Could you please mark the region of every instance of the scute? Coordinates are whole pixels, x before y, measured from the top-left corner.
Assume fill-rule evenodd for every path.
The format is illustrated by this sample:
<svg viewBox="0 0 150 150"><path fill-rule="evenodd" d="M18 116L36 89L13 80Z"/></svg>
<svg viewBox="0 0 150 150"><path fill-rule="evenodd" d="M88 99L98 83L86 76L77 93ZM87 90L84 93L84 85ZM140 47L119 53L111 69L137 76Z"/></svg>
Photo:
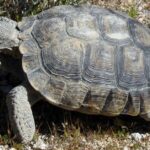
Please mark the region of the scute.
<svg viewBox="0 0 150 150"><path fill-rule="evenodd" d="M140 97L140 93L139 92L135 90L136 91L130 91L130 93L128 93L128 96L127 101L125 105L124 109L121 114L124 114L134 116L138 116L136 115L140 114L141 109L140 106L141 108L140 104L141 106L140 101L141 103Z"/></svg>
<svg viewBox="0 0 150 150"><path fill-rule="evenodd" d="M140 96L141 100L141 110L140 114L142 115L146 114L150 112L150 98L149 100L150 94L150 88L146 88L148 89L144 89L140 91L141 98Z"/></svg>
<svg viewBox="0 0 150 150"><path fill-rule="evenodd" d="M40 68L40 64L39 59L37 55L34 55L30 56L25 56L22 58L23 66L24 71L28 74L30 74L30 72L31 72L35 69Z"/></svg>
<svg viewBox="0 0 150 150"><path fill-rule="evenodd" d="M127 46L120 48L117 55L117 59L119 63L117 63L117 70L118 76L117 78L119 86L120 86L126 89L138 88L142 88L147 82L145 76L146 78L144 71L144 56L143 52L140 48L133 46Z"/></svg>
<svg viewBox="0 0 150 150"><path fill-rule="evenodd" d="M135 42L136 44L137 42L137 46L138 45L142 48L149 48L150 50L150 41L149 43L150 35L150 31L146 28L143 27L140 23L136 23L132 21L130 21L131 30L133 38Z"/></svg>
<svg viewBox="0 0 150 150"><path fill-rule="evenodd" d="M50 18L52 19L42 20L37 21L37 22L34 26L32 32L33 37L36 39L37 43L38 44L40 48L48 48L51 42L52 41L56 39L61 39L61 40L65 39L67 35L66 32L65 25L66 27L65 23L62 18Z"/></svg>
<svg viewBox="0 0 150 150"><path fill-rule="evenodd" d="M38 47L36 43L33 39L28 39L30 40L26 40L22 42L19 48L21 53L22 53L22 54L27 56L28 54L28 56L33 55L37 55L38 53Z"/></svg>
<svg viewBox="0 0 150 150"><path fill-rule="evenodd" d="M63 96L62 100L62 104L69 108L73 110L75 109L79 109L83 103L84 100L89 90L89 87L85 84L81 82L69 82L71 83L67 83L66 86Z"/></svg>
<svg viewBox="0 0 150 150"><path fill-rule="evenodd" d="M107 100L104 107L103 108L102 112L104 115L111 116L115 116L121 114L127 101L127 96L128 96L126 92L123 92L119 90L114 88L114 89L111 90L107 98Z"/></svg>
<svg viewBox="0 0 150 150"><path fill-rule="evenodd" d="M49 79L49 77L41 68L37 68L33 70L31 71L33 72L30 72L26 75L28 75L28 78L31 84L36 90L41 91L42 91Z"/></svg>
<svg viewBox="0 0 150 150"><path fill-rule="evenodd" d="M66 27L67 33L71 36L78 38L90 40L95 40L99 38L98 25L95 17L92 16L88 14L76 14L66 17Z"/></svg>
<svg viewBox="0 0 150 150"><path fill-rule="evenodd" d="M103 35L106 39L110 40L109 39L114 42L118 42L127 41L130 39L130 34L129 34L127 21L124 19L119 17L119 16L114 15L110 14L112 15L106 15L106 16L104 15L100 21L102 22L102 26L100 27L103 33Z"/></svg>
<svg viewBox="0 0 150 150"><path fill-rule="evenodd" d="M33 24L37 18L37 16L31 16L29 17L23 17L22 21L18 23L18 26L21 31L25 31L29 29L31 27L32 27Z"/></svg>
<svg viewBox="0 0 150 150"><path fill-rule="evenodd" d="M144 51L144 56L145 60L144 58L145 68L145 74L146 78L148 81L149 83L150 81L150 52L148 51Z"/></svg>
<svg viewBox="0 0 150 150"><path fill-rule="evenodd" d="M67 78L76 79L80 80L82 65L82 59L84 55L85 47L85 46L82 42L77 39L71 38L67 39L65 39L62 41L57 40L52 42L51 43L50 47L47 49L43 49L41 53L41 56L42 64L46 72L57 75L64 76Z"/></svg>
<svg viewBox="0 0 150 150"><path fill-rule="evenodd" d="M107 98L111 90L111 88L109 87L104 86L106 85L92 85L89 90L83 102L82 107L83 111L87 112L85 111L87 111L92 114L94 114L102 112L103 109L106 103Z"/></svg>
<svg viewBox="0 0 150 150"><path fill-rule="evenodd" d="M59 79L56 78L56 77L52 77L48 79L44 87L43 88L42 90L41 88L41 92L47 99L47 100L56 105L56 104L59 105L61 104L62 97L64 92L65 87L65 83Z"/></svg>
<svg viewBox="0 0 150 150"><path fill-rule="evenodd" d="M115 80L114 76L115 70L114 71L115 61L115 57L114 55L115 51L115 47L112 45L104 41L102 41L100 42L94 43L93 42L91 46L90 44L86 51L86 57L84 61L83 78L85 80L92 83L98 84L102 83L109 84L114 84Z"/></svg>

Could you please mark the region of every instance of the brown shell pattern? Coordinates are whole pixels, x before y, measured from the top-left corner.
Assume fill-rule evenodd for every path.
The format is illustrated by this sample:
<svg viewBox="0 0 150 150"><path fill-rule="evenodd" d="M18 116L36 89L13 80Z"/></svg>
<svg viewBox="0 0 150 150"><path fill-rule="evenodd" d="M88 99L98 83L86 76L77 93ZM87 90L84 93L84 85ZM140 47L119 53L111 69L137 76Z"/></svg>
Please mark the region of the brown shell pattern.
<svg viewBox="0 0 150 150"><path fill-rule="evenodd" d="M66 109L79 111L90 114L101 114L111 116L122 114L126 114L134 116L141 114L149 113L150 109L150 90L149 86L150 76L150 31L139 23L120 13L100 8L96 6L84 6L80 7L66 6L58 6L43 12L31 19L21 22L19 28L23 31L24 37L20 50L23 55L23 68L32 86L44 96L50 103Z"/></svg>

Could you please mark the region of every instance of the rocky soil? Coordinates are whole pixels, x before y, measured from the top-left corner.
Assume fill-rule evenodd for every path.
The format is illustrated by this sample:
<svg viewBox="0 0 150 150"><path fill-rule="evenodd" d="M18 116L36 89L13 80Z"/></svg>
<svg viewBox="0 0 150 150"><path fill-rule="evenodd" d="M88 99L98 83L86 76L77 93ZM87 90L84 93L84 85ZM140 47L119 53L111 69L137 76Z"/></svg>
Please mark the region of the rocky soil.
<svg viewBox="0 0 150 150"><path fill-rule="evenodd" d="M110 149L114 150L118 149L127 150L133 149L144 150L148 150L150 146L150 136L148 133L146 134L132 133L132 134L126 137L127 138L119 142L118 139L113 138L108 135L105 135L103 138L99 139L87 139L83 136L79 136L78 139L78 144L76 145L71 145L70 142L74 144L74 138L72 137L68 137L66 140L62 141L58 141L61 140L52 135L49 137L48 137L44 135L40 135L36 141L24 146L24 150L40 149L41 150L81 150L101 150ZM17 150L17 148L9 148L9 146L7 145L2 146L1 144L0 149L13 150ZM143 141L145 140L148 140L148 142Z"/></svg>
<svg viewBox="0 0 150 150"><path fill-rule="evenodd" d="M61 150L111 150L109 149L116 150L150 150L150 123L145 121L138 117L121 116L112 118L99 116L90 116L74 112L66 111L50 105L46 102L42 101L33 106L33 111L36 124L36 133L33 139L30 143L26 144L21 144L14 142L14 137L9 126L7 119L7 112L0 117L0 123L3 127L1 125L0 131L1 135L0 136L0 150Z"/></svg>
<svg viewBox="0 0 150 150"><path fill-rule="evenodd" d="M40 102L33 107L34 116L36 123L36 133L33 140L29 143L24 145L14 142L14 137L11 131L7 120L2 122L0 122L1 126L3 123L3 131L1 128L0 145L0 150L44 150L111 150L109 149L116 150L150 150L150 123L146 122L138 117L133 117L123 116L111 118L107 117L97 116L89 116L74 112L65 111L50 105L46 102ZM7 118L5 115L5 119Z"/></svg>
<svg viewBox="0 0 150 150"><path fill-rule="evenodd" d="M101 5L100 6L109 8L119 10L127 13L132 17L136 19L140 22L144 24L145 24L150 27L150 1L148 0L92 0L92 3L97 5Z"/></svg>

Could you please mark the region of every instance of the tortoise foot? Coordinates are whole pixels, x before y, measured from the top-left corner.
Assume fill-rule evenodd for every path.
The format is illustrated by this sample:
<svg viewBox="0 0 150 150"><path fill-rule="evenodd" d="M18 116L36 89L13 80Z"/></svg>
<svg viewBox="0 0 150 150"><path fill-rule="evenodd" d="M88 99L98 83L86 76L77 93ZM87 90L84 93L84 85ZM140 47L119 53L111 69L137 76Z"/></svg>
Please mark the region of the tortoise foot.
<svg viewBox="0 0 150 150"><path fill-rule="evenodd" d="M28 101L28 97L27 92L25 87L21 86L18 86L16 87L10 91L7 97L6 101L8 110L9 118L11 127L15 138L18 142L27 143L32 140L33 136L35 132L35 125L33 116L32 112L31 107Z"/></svg>

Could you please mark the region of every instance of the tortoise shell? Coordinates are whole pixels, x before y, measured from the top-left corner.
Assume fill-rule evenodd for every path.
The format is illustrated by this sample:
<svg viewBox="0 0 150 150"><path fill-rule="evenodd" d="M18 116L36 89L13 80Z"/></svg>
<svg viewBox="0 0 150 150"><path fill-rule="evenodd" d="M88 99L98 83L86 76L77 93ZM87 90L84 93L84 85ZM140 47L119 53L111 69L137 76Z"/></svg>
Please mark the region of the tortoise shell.
<svg viewBox="0 0 150 150"><path fill-rule="evenodd" d="M70 6L57 6L30 18L26 18L17 25L21 32L20 37L22 41L20 48L22 55L22 63L23 69L27 75L29 81L33 88L38 91L51 103L63 108L90 114L101 114L109 116L113 116L121 114L126 114L134 116L147 113L150 111L150 90L149 86L150 76L150 30L131 18L120 12L104 9L97 6L82 6L78 7Z"/></svg>

